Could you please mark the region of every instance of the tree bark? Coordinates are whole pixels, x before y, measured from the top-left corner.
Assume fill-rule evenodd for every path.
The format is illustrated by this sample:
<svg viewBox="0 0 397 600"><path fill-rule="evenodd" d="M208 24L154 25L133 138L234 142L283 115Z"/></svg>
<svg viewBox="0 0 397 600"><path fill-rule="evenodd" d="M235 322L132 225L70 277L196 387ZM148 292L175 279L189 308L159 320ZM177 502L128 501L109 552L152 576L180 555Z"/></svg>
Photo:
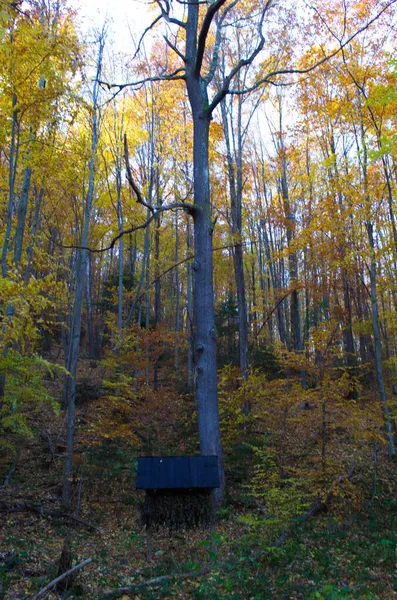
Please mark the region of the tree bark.
<svg viewBox="0 0 397 600"><path fill-rule="evenodd" d="M27 166L24 172L23 186L20 201L18 207L17 222L15 234L14 251L14 264L18 266L22 257L23 243L28 203L32 170L31 167Z"/></svg>
<svg viewBox="0 0 397 600"><path fill-rule="evenodd" d="M242 121L242 98L238 97L238 102L237 121L235 135L237 138L237 146L235 155L233 158L229 132L229 127L233 128L234 125L231 117L229 122L226 103L226 99L222 101L221 106L222 121L227 153L227 164L229 188L231 208L231 227L234 245L233 252L233 261L237 294L237 304L239 320L239 352L240 374L245 380L248 372L248 323L245 286L242 238L242 199L243 189L242 166L242 146L243 142Z"/></svg>
<svg viewBox="0 0 397 600"><path fill-rule="evenodd" d="M99 47L93 95L93 101L91 139L91 153L89 167L89 175L87 195L85 206L83 232L81 243L83 249L79 250L79 257L76 274L75 285L75 294L70 331L68 350L65 367L71 374L65 377L64 390L64 403L67 407L66 457L65 461L63 487L62 502L65 507L69 508L71 503L71 483L75 420L75 400L77 365L79 355L83 304L84 299L85 279L87 268L87 251L89 230L94 193L96 156L99 131L99 82L102 66L104 43L104 32L102 32L99 41Z"/></svg>
<svg viewBox="0 0 397 600"><path fill-rule="evenodd" d="M194 351L193 344L194 346L193 317L193 277L191 261L188 261L187 268L187 321L186 325L187 329L188 345L188 379L187 383L188 387L188 391L192 391L194 379L194 360L193 362ZM191 254L192 245L191 234L191 227L189 219L187 225L187 246L188 254Z"/></svg>
<svg viewBox="0 0 397 600"><path fill-rule="evenodd" d="M281 177L280 184L286 222L286 231L288 251L288 261L290 284L293 288L290 297L291 331L292 347L295 352L299 352L303 351L302 334L299 294L296 288L298 281L298 259L296 250L292 248L295 235L295 215L290 201L288 184L286 152L284 146L282 118L282 106L280 97L279 102L279 125L280 123L279 147L281 162Z"/></svg>
<svg viewBox="0 0 397 600"><path fill-rule="evenodd" d="M39 191L34 187L35 199L35 207L32 225L30 235L30 242L27 251L27 262L25 271L24 276L24 283L27 284L30 276L31 265L37 229L39 225L41 204L44 194L44 190L42 186Z"/></svg>
<svg viewBox="0 0 397 600"><path fill-rule="evenodd" d="M5 278L7 274L7 255L10 243L12 223L12 213L14 204L15 184L16 169L18 152L17 141L17 134L18 124L17 117L18 111L16 107L17 105L17 97L15 92L12 97L12 115L11 136L9 160L9 183L6 223L5 233L2 251L2 277Z"/></svg>
<svg viewBox="0 0 397 600"><path fill-rule="evenodd" d="M368 216L365 223L368 238L370 253L370 265L369 269L370 281L371 311L372 326L375 349L375 358L377 379L379 398L384 424L385 433L387 441L389 457L395 457L395 447L392 429L391 417L386 394L384 382L381 341L379 322L379 314L377 296L377 273L376 256L374 234L374 226ZM360 127L362 151L362 156L361 163L364 193L367 214L370 211L371 201L369 194L367 166L368 168L368 157L364 125L360 106Z"/></svg>
<svg viewBox="0 0 397 600"><path fill-rule="evenodd" d="M175 332L176 336L175 345L174 362L175 372L178 373L179 369L179 344L180 322L180 280L178 263L179 261L179 239L178 216L178 210L176 210L175 215L175 261L176 265L175 270Z"/></svg>
<svg viewBox="0 0 397 600"><path fill-rule="evenodd" d="M193 265L195 294L194 295L195 363L196 397L201 455L217 455L220 479L220 487L214 491L217 507L221 504L224 492L224 474L219 422L216 347L217 334L215 324L213 293L213 264L212 247L213 223L211 216L209 167L209 137L210 115L204 110L208 103L207 91L195 74L188 72L186 77L188 93L193 115L194 197L195 210L193 214L194 222L194 249L195 259ZM189 25L186 32L188 55L190 46L195 47L198 17L198 4L188 3ZM195 50L189 59L195 62Z"/></svg>

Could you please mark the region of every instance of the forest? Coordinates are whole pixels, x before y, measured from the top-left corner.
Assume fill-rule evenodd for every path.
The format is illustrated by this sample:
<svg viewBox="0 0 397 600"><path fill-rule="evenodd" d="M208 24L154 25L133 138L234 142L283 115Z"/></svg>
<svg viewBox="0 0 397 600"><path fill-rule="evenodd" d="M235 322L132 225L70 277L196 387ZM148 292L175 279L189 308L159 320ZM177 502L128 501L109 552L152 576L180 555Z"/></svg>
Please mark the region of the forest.
<svg viewBox="0 0 397 600"><path fill-rule="evenodd" d="M0 0L0 597L8 600L133 598L137 599L368 600L397 598L397 214L397 0L183 0L125 1L125 20L132 24L126 37L116 28L110 3L106 18L87 27L82 20L83 0ZM170 464L174 485L160 484L153 472ZM181 472L189 463L190 475L175 475L176 463Z"/></svg>

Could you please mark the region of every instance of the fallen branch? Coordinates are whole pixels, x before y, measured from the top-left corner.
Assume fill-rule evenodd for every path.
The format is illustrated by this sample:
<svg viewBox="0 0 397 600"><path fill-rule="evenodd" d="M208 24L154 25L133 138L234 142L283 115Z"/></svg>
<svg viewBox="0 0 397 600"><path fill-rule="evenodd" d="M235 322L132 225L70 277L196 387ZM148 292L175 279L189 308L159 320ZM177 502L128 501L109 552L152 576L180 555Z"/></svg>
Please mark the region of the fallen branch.
<svg viewBox="0 0 397 600"><path fill-rule="evenodd" d="M93 558L88 558L83 561L67 571L53 580L43 588L34 596L31 597L27 600L37 600L63 580L74 572L82 568L88 564L92 562Z"/></svg>
<svg viewBox="0 0 397 600"><path fill-rule="evenodd" d="M201 577L210 573L213 565L211 564L198 571L192 571L187 573L181 574L162 576L151 579L141 583L133 584L113 590L106 590L100 595L107 598L118 598L126 594L132 593L139 589L154 586L163 585L170 582L180 581L186 579Z"/></svg>
<svg viewBox="0 0 397 600"><path fill-rule="evenodd" d="M16 504L13 506L8 505L5 501L0 501L0 512L11 513L29 511L37 514L44 518L60 518L69 519L96 531L103 534L103 530L99 527L84 520L69 513L61 512L57 510L46 509L40 506L26 502Z"/></svg>
<svg viewBox="0 0 397 600"><path fill-rule="evenodd" d="M62 513L58 515L61 517L68 518L87 527L88 528L92 529L100 533L103 533L103 530L99 527L84 520L71 514L67 513Z"/></svg>
<svg viewBox="0 0 397 600"><path fill-rule="evenodd" d="M0 508L0 512L10 513L27 511L34 512L38 514L43 517L45 517L45 515L42 508L33 504L27 503L29 502L18 503L12 506L8 505L5 501L1 501Z"/></svg>

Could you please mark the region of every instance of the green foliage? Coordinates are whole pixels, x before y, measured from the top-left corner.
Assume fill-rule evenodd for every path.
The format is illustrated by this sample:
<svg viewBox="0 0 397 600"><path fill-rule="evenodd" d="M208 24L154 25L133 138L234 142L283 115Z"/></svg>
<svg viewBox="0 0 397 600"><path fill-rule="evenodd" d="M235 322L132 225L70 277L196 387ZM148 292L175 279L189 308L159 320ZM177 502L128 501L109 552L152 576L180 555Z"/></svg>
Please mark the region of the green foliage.
<svg viewBox="0 0 397 600"><path fill-rule="evenodd" d="M31 437L33 432L31 414L44 404L49 405L55 414L59 414L60 408L58 403L48 391L47 380L53 378L58 374L65 374L66 370L58 365L49 362L38 355L24 356L13 350L9 350L6 357L1 358L1 373L5 375L5 395L0 414L0 429L5 437L7 433L17 434L24 437ZM0 443L5 446L7 443L7 436Z"/></svg>
<svg viewBox="0 0 397 600"><path fill-rule="evenodd" d="M228 449L240 438L242 430L246 427L253 418L251 414L247 414L244 410L245 401L252 396L252 392L251 379L247 382L240 379L238 371L236 368L229 364L219 371L219 406L221 431L223 436L223 445Z"/></svg>
<svg viewBox="0 0 397 600"><path fill-rule="evenodd" d="M254 468L254 472L249 489L250 494L257 499L262 499L264 503L264 517L260 519L261 523L273 527L277 530L277 527L284 524L300 514L308 507L309 497L303 480L283 475L280 466L280 459L273 447L265 444L263 447L253 447L256 459L256 463ZM255 522L253 525L259 524Z"/></svg>
<svg viewBox="0 0 397 600"><path fill-rule="evenodd" d="M112 477L116 479L122 475L127 469L131 476L134 477L137 471L137 452L128 447L122 448L113 442L111 441L107 441L100 445L94 446L87 451L87 462L89 466L95 467L99 467L108 473L108 478Z"/></svg>
<svg viewBox="0 0 397 600"><path fill-rule="evenodd" d="M98 304L98 306L106 312L116 310L117 301L118 279L118 272L113 272L104 282L103 286L102 297ZM128 292L131 292L135 284L135 277L129 272L125 271L123 275L123 289Z"/></svg>
<svg viewBox="0 0 397 600"><path fill-rule="evenodd" d="M64 287L56 281L56 276L50 275L39 281L32 277L26 285L16 272L13 278L4 278L0 276L0 296L4 312L1 316L1 323L0 350L4 355L9 346L17 347L21 354L33 353L36 349L38 342L44 331L48 332L56 323L55 314L56 301Z"/></svg>
<svg viewBox="0 0 397 600"><path fill-rule="evenodd" d="M222 367L228 364L238 365L239 358L237 341L238 325L238 311L235 297L230 294L226 299L218 304L215 311L215 322L217 331L219 336L218 353L218 366Z"/></svg>
<svg viewBox="0 0 397 600"><path fill-rule="evenodd" d="M139 442L134 432L135 428L133 424L136 420L136 405L135 380L133 364L139 355L137 336L133 333L120 333L110 320L108 326L112 329L116 344L114 351L109 353L101 363L105 373L102 383L101 394L106 397L106 401L99 404L91 427L102 440L119 438L136 446Z"/></svg>
<svg viewBox="0 0 397 600"><path fill-rule="evenodd" d="M260 369L260 372L264 374L268 380L283 377L282 369L279 357L274 351L272 347L263 342L258 346L260 347L254 349L251 354L251 364L253 368Z"/></svg>
<svg viewBox="0 0 397 600"><path fill-rule="evenodd" d="M120 499L126 504L135 504L136 498L131 496L131 483L135 478L137 470L137 450L128 446L122 447L111 439L107 439L97 445L92 445L88 450L86 454L87 466L87 475L86 473L87 485L92 489L99 488L103 494L104 489L110 495L114 492L119 494L124 490L123 485L126 484L126 491L122 493Z"/></svg>

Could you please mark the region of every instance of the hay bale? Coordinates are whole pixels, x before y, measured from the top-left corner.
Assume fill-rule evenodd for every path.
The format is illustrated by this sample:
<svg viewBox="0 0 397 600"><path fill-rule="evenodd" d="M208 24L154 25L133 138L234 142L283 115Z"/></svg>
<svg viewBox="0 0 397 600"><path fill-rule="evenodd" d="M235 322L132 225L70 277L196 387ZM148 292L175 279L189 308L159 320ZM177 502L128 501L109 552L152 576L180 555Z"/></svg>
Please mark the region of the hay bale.
<svg viewBox="0 0 397 600"><path fill-rule="evenodd" d="M174 489L172 490L147 490L142 508L142 523L147 527L151 527L155 529L162 527L172 530L188 530L200 527L207 527L211 525L212 511L211 489Z"/></svg>

